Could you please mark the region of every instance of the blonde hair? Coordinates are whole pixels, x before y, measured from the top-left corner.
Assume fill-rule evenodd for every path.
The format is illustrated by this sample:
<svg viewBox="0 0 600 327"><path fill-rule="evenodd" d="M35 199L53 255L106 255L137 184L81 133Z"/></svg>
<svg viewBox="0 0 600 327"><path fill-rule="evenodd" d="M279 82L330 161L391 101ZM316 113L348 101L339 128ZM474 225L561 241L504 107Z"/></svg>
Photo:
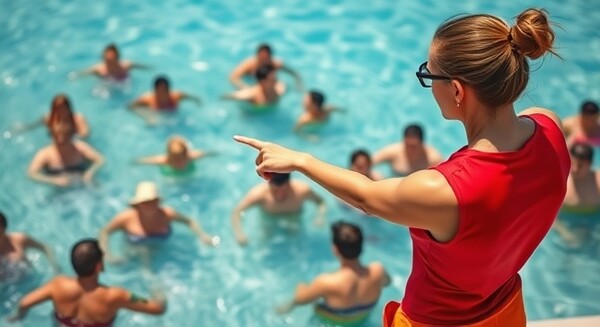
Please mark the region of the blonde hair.
<svg viewBox="0 0 600 327"><path fill-rule="evenodd" d="M493 108L512 103L521 95L527 85L529 77L529 65L527 58L536 59L549 52L557 55L552 48L555 35L551 27L545 10L529 8L525 10L516 17L516 24L510 28L506 22L492 15L471 15L452 19L442 24L435 33L432 44L431 63L444 75L463 81L473 88L479 101Z"/></svg>
<svg viewBox="0 0 600 327"><path fill-rule="evenodd" d="M187 156L188 150L187 141L182 137L178 136L174 136L169 139L169 140L167 144L167 153L171 155L177 156L181 156L183 155Z"/></svg>

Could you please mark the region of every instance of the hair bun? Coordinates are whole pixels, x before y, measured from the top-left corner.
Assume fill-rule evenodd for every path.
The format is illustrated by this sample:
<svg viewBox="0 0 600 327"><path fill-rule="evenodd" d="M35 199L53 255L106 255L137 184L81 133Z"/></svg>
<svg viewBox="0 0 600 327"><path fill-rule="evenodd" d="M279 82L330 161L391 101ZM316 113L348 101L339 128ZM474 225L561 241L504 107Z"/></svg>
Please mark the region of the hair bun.
<svg viewBox="0 0 600 327"><path fill-rule="evenodd" d="M511 28L510 36L515 47L520 53L532 59L536 59L542 56L547 52L556 53L551 49L555 38L555 34L551 28L546 11L542 9L536 9L530 8L525 10L516 17L516 25Z"/></svg>

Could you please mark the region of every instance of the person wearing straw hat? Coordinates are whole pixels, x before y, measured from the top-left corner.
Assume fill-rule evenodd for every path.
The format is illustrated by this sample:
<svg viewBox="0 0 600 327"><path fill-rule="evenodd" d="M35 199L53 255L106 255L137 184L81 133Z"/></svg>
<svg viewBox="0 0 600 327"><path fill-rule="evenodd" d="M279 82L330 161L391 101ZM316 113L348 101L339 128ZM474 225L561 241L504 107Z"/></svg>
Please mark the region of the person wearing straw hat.
<svg viewBox="0 0 600 327"><path fill-rule="evenodd" d="M216 245L219 237L213 237L205 232L197 221L181 214L169 207L160 205L160 198L158 189L155 183L148 181L142 181L137 186L135 196L129 201L131 208L125 210L117 215L104 227L100 233L99 241L101 247L106 254L108 259L114 259L109 252L108 239L110 234L118 230L122 230L125 232L127 241L132 245L140 245L145 246L162 242L168 239L171 234L171 222L179 222L185 224L196 234L203 243L211 245Z"/></svg>

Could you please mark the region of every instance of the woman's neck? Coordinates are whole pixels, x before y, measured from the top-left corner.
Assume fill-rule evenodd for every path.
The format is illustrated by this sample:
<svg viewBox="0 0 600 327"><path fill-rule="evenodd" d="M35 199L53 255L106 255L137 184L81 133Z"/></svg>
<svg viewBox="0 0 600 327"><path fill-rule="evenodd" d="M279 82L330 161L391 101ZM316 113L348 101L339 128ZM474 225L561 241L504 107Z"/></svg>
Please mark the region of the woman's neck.
<svg viewBox="0 0 600 327"><path fill-rule="evenodd" d="M513 104L499 107L492 109L488 107L482 106L472 109L476 114L470 116L473 118L467 118L464 123L467 135L468 147L477 149L480 147L486 147L490 145L506 139L507 134L514 130L519 121L519 117L515 114Z"/></svg>

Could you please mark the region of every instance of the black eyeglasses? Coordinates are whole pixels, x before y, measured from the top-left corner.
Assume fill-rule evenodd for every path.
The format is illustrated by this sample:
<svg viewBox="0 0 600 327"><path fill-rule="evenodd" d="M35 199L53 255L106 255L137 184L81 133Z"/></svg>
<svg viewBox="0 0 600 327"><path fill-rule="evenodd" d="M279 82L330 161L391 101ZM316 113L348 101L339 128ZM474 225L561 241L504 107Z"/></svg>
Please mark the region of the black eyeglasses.
<svg viewBox="0 0 600 327"><path fill-rule="evenodd" d="M422 86L426 88L430 88L432 85L432 81L435 80L452 80L452 78L448 76L435 75L430 72L427 67L428 62L424 62L424 63L420 65L418 70L416 73L416 75L420 82Z"/></svg>

